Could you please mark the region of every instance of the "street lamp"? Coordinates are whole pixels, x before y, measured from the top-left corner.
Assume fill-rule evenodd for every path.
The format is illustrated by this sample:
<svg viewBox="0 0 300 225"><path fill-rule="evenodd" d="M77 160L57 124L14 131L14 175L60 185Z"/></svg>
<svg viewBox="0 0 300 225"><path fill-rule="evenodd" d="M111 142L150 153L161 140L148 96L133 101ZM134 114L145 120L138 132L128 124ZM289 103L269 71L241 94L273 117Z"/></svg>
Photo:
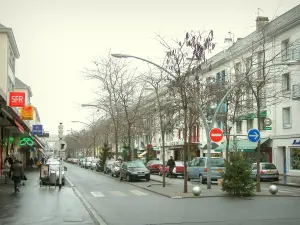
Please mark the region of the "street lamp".
<svg viewBox="0 0 300 225"><path fill-rule="evenodd" d="M262 69L260 68L256 69L258 70L253 71L250 73L246 74L246 77L242 77L237 83L230 88L219 103L213 116L210 125L207 121L201 108L199 103L194 103L198 106L200 116L203 123L206 131L207 143L207 156L208 160L207 171L207 189L211 189L211 141L209 136L210 128L211 130L211 125L213 126L216 120L217 115L221 107L228 96L235 88L243 82L245 78L255 73L260 70ZM146 59L135 56L124 54L111 54L111 56L118 58L134 58L148 63L151 64L164 71L174 78L176 77L175 75L170 72L166 69L159 65ZM271 66L287 65L292 65L299 64L299 61L293 61L291 62L284 62L276 64L272 64Z"/></svg>

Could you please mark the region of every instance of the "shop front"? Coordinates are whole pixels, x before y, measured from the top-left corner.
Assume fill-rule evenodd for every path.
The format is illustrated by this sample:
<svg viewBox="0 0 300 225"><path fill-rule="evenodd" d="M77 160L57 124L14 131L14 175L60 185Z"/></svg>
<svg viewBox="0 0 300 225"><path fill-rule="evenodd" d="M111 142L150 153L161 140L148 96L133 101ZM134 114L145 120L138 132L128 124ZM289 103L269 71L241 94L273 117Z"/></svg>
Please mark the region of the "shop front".
<svg viewBox="0 0 300 225"><path fill-rule="evenodd" d="M282 174L293 176L300 176L300 137L296 137L294 138L278 139L274 139L273 142L274 163L277 167L281 175Z"/></svg>

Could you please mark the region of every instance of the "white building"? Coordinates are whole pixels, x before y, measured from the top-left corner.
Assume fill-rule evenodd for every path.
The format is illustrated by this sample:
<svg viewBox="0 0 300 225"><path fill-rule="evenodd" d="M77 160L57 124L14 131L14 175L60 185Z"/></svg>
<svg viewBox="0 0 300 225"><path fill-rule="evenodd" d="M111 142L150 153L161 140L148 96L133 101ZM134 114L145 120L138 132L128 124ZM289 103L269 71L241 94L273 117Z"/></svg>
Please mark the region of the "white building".
<svg viewBox="0 0 300 225"><path fill-rule="evenodd" d="M262 137L261 146L262 155L266 157L261 160L272 162L277 166L280 172L289 175L300 175L300 128L296 125L300 124L300 120L296 113L300 111L300 67L299 63L300 57L300 5L299 5L269 23L267 17L258 17L256 21L257 30L244 38L232 43L227 50L218 54L210 59L212 70L204 74L205 78L211 76L231 82L234 76L239 74L238 70L244 74L247 69L247 60L251 58L253 62L253 72L260 65L261 55L264 50L265 54L266 60L274 59L270 72L271 77L280 77L279 84L275 82L267 84L264 88L265 101L262 102L261 125L266 116L272 120L272 125L266 131L262 125L259 129ZM236 122L234 128L234 133L240 135L246 135L248 130L252 128L257 128L257 117L254 112L250 110L241 120ZM240 148L255 153L255 143L251 144L244 136L238 144ZM245 109L249 105L253 106L253 95L247 93L244 97L244 105ZM261 43L254 48L249 47L249 43L253 43L262 40L262 32L265 36L265 44ZM281 93L279 97L269 98L271 92ZM223 150L225 143L215 149ZM201 138L201 142L207 140L204 134Z"/></svg>
<svg viewBox="0 0 300 225"><path fill-rule="evenodd" d="M270 118L273 123L269 126L261 126L259 129L261 133L261 145L262 161L272 162L278 167L280 174L295 175L300 176L300 129L298 126L300 119L297 114L300 112L300 67L299 63L300 57L300 5L299 5L270 22L267 17L258 17L256 21L256 31L243 38L236 41L228 38L224 41L228 48L208 60L208 67L201 71L200 76L204 82L207 78L213 78L222 89L222 84L228 82L232 83L247 71L251 71L255 77L256 81L261 79L261 74L263 62L273 59L268 65L268 70L270 82L265 85L261 94L261 107L260 120L262 125L265 118ZM255 110L248 110L247 113L240 111L237 112L238 118L234 124L231 133L237 135L238 140L237 143L238 149L247 153L250 158L254 157L256 149L256 144L247 140L247 131L252 128L257 128L257 118ZM175 151L167 151L169 150L182 149L182 136L179 127L170 134L166 134L167 155L175 155ZM200 155L205 154L206 136L205 129L200 125L195 128L196 144L201 146ZM252 92L247 90L241 101L242 106L246 109L254 108L255 104ZM213 148L213 153L223 152L223 157L225 148L224 138L217 148ZM218 121L214 126L224 128L222 122ZM156 140L160 140L160 135L156 132ZM278 93L278 96L270 96L274 93Z"/></svg>

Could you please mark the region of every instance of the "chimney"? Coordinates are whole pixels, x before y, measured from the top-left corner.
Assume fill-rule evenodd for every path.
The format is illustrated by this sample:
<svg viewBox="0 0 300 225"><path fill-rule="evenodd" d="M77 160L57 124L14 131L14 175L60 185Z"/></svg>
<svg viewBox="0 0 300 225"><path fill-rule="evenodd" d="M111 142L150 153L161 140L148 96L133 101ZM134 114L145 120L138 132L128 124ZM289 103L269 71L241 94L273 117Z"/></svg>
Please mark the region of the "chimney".
<svg viewBox="0 0 300 225"><path fill-rule="evenodd" d="M261 31L269 22L269 21L268 17L266 17L258 16L256 20L256 31Z"/></svg>
<svg viewBox="0 0 300 225"><path fill-rule="evenodd" d="M225 43L226 47L231 47L233 43L233 42L232 38L225 38L224 41L224 45Z"/></svg>

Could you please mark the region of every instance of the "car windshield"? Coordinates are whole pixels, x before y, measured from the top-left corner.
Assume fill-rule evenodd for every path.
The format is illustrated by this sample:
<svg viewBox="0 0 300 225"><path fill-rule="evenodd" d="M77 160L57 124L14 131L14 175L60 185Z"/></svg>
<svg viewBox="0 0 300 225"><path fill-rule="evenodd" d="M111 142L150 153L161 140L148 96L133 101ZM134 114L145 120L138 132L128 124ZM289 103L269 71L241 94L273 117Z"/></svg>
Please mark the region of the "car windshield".
<svg viewBox="0 0 300 225"><path fill-rule="evenodd" d="M225 167L225 160L222 158L212 158L211 161L211 166L214 167Z"/></svg>
<svg viewBox="0 0 300 225"><path fill-rule="evenodd" d="M129 162L128 164L128 168L145 168L145 165L140 161L132 161L134 162Z"/></svg>
<svg viewBox="0 0 300 225"><path fill-rule="evenodd" d="M160 161L156 160L154 161L152 161L151 164L160 164L158 165L164 164Z"/></svg>
<svg viewBox="0 0 300 225"><path fill-rule="evenodd" d="M95 159L91 162L93 163L97 163L98 159Z"/></svg>
<svg viewBox="0 0 300 225"><path fill-rule="evenodd" d="M184 166L183 162L179 161L175 161L175 165L178 166Z"/></svg>
<svg viewBox="0 0 300 225"><path fill-rule="evenodd" d="M262 169L265 170L271 170L276 169L276 166L273 164L262 164Z"/></svg>
<svg viewBox="0 0 300 225"><path fill-rule="evenodd" d="M94 158L90 157L85 160L88 162L92 162L94 160L92 159Z"/></svg>

